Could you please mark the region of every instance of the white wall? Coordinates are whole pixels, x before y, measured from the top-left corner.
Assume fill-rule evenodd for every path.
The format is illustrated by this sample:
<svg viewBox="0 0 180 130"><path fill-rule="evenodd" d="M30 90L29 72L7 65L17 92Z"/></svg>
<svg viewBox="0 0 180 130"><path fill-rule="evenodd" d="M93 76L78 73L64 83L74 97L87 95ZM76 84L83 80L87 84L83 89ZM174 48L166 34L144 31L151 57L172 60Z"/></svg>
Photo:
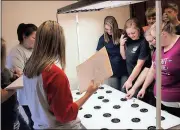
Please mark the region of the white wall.
<svg viewBox="0 0 180 130"><path fill-rule="evenodd" d="M56 20L56 15L57 9L62 7L76 2L76 1L33 1L2 1L2 35L7 42L7 49L8 53L10 49L16 44L18 44L17 33L17 28L20 23L32 23L38 26L43 22L47 20Z"/></svg>
<svg viewBox="0 0 180 130"><path fill-rule="evenodd" d="M76 66L80 63L84 61L94 53L98 42L99 37L103 34L103 24L104 18L108 15L113 15L117 20L120 28L123 28L125 21L130 17L129 6L125 6L117 8L109 9L97 12L78 13L79 19L79 47L80 55L78 55L78 48L76 28L76 14L59 14L58 17L60 25L64 28L65 35L66 39L66 58L67 62L66 73L70 81L71 87L73 89L77 87L76 72ZM26 23L32 23L38 26L43 22L47 20L56 20L56 12L58 8L65 6L72 3L77 1L2 1L2 35L7 42L7 51L9 52L10 49L17 44L18 44L17 35L16 31L19 24L23 22Z"/></svg>
<svg viewBox="0 0 180 130"><path fill-rule="evenodd" d="M71 14L65 15L67 14L60 14L62 15L58 15L58 21L63 28L64 30L66 41L66 70L65 70L67 75L69 79L71 84L71 88L73 89L77 88L78 85L77 84L76 67L79 63L78 49L77 38L76 27L76 23L75 14Z"/></svg>

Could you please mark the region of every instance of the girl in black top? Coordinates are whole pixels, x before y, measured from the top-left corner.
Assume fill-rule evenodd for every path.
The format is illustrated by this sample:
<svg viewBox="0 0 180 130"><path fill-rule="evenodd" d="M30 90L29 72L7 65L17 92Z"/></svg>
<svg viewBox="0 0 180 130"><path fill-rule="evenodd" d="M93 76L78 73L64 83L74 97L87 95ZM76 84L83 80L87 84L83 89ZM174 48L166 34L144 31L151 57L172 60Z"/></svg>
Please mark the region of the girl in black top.
<svg viewBox="0 0 180 130"><path fill-rule="evenodd" d="M124 29L125 30L125 34L121 36L120 40L121 48L120 52L124 60L125 58L126 60L127 68L129 76L128 80L127 80L123 86L126 90L127 93L131 87L136 80L141 71L146 67L144 66L151 66L151 60L147 60L149 57L150 59L150 50L149 45L145 38L144 37L144 33L142 28L140 25L139 21L135 18L131 18L126 21Z"/></svg>
<svg viewBox="0 0 180 130"><path fill-rule="evenodd" d="M149 70L151 66L150 66L152 64L150 64L147 66L146 66L138 77L132 88L129 90L126 96L127 99L131 99L134 94L136 93L137 89L142 86L147 76ZM156 40L151 34L151 28L155 28L154 27L154 25L152 25L150 29L147 30L144 35L149 44L149 45L151 49L151 56L152 58L152 54L153 56L155 50ZM150 86L152 86L151 88L147 88L149 89L147 94L146 97L146 102L152 105L154 105L154 101L153 88L153 84ZM151 58L149 58L150 61L148 62L151 63Z"/></svg>

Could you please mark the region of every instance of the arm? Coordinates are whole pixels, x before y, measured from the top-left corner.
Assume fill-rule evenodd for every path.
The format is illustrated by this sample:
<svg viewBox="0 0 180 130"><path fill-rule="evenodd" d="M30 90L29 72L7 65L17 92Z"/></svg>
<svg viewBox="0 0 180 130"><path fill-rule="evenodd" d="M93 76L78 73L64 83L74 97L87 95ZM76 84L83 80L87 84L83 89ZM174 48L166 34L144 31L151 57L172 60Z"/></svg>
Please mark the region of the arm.
<svg viewBox="0 0 180 130"><path fill-rule="evenodd" d="M2 103L9 99L16 91L10 90L6 91L8 90L1 89L1 103Z"/></svg>
<svg viewBox="0 0 180 130"><path fill-rule="evenodd" d="M128 39L124 37L124 34L122 34L120 40L120 53L123 59L126 59L125 50L125 44L127 40Z"/></svg>
<svg viewBox="0 0 180 130"><path fill-rule="evenodd" d="M132 86L132 83L139 74L142 68L142 66L143 66L145 61L143 60L138 60L137 65L136 65L128 79L123 86L123 88L126 88L126 91L127 93Z"/></svg>
<svg viewBox="0 0 180 130"><path fill-rule="evenodd" d="M152 65L148 73L144 83L141 89L138 93L137 98L143 98L145 94L146 90L150 85L153 81L154 79L155 69L154 71L153 65Z"/></svg>
<svg viewBox="0 0 180 130"><path fill-rule="evenodd" d="M146 67L146 69L145 67L141 73L133 86L130 90L130 91L127 92L126 97L127 99L131 99L133 95L134 95L136 91L143 83L146 78L147 74L148 74L149 68Z"/></svg>
<svg viewBox="0 0 180 130"><path fill-rule="evenodd" d="M132 89L136 89L135 90L141 86L144 82L147 76L148 72L150 69L151 68L144 68L140 75L139 74L138 78L132 88Z"/></svg>
<svg viewBox="0 0 180 130"><path fill-rule="evenodd" d="M93 81L92 80L84 96L79 99L79 100L75 102L78 106L78 108L81 108L82 106L89 98L98 88L98 87L100 84L101 83L96 83Z"/></svg>
<svg viewBox="0 0 180 130"><path fill-rule="evenodd" d="M125 45L120 45L120 53L123 59L125 60L126 59L125 50Z"/></svg>
<svg viewBox="0 0 180 130"><path fill-rule="evenodd" d="M144 65L147 59L150 54L149 55L150 50L149 52L149 46L147 41L145 40L141 42L140 48L140 52L139 54L137 63L128 79L124 85L123 88L126 88L126 92L128 92L129 88L133 87L132 86L132 83L137 77L142 69L142 68Z"/></svg>
<svg viewBox="0 0 180 130"><path fill-rule="evenodd" d="M145 67L141 73L138 77L135 83L132 88L136 90L138 88L143 84L145 80L149 70L150 70L152 63L152 59L149 53L149 56L147 60L145 61L144 65Z"/></svg>
<svg viewBox="0 0 180 130"><path fill-rule="evenodd" d="M150 87L150 85L153 81L154 79L155 71L153 67L153 65L152 65L147 75L144 83L142 87L142 89L146 90L148 87L149 85Z"/></svg>
<svg viewBox="0 0 180 130"><path fill-rule="evenodd" d="M43 80L44 82L50 80L51 80L50 83L44 83L44 89L47 94L47 98L50 109L50 110L54 115L56 118L56 120L62 123L65 123L76 119L78 112L78 106L77 104L73 102L71 92L69 87L69 83L66 76L64 75L63 75L62 71L59 75L57 72L53 72L56 74L53 74L51 79L47 76L46 78L47 73L42 75L43 76Z"/></svg>
<svg viewBox="0 0 180 130"><path fill-rule="evenodd" d="M79 109L88 99L98 87L93 86L95 85L90 85L93 90L92 92L88 90L88 92L81 98L78 101L74 102L73 103L72 95L70 89L69 82L67 78L67 77L62 70L59 70L59 68L53 66L52 69L54 69L54 71L50 71L44 72L42 73L44 89L47 95L47 97L48 103L50 107L50 111L54 114L57 120L58 121L62 123L66 123L70 121L75 120L77 117L78 111Z"/></svg>
<svg viewBox="0 0 180 130"><path fill-rule="evenodd" d="M135 79L139 74L145 62L145 60L138 60L137 63L137 65L136 65L128 79L128 81L133 82Z"/></svg>
<svg viewBox="0 0 180 130"><path fill-rule="evenodd" d="M92 94L86 93L85 95L75 102L77 104L78 108L78 109L82 107L84 103L88 100L91 95Z"/></svg>
<svg viewBox="0 0 180 130"><path fill-rule="evenodd" d="M20 51L18 50L13 50L7 58L7 65L8 69L9 69L14 72L16 70L18 70L18 74L21 74L21 76L25 65L25 62L23 57Z"/></svg>
<svg viewBox="0 0 180 130"><path fill-rule="evenodd" d="M96 50L97 51L98 51L102 48L104 47L104 35L102 35L99 39L98 44Z"/></svg>

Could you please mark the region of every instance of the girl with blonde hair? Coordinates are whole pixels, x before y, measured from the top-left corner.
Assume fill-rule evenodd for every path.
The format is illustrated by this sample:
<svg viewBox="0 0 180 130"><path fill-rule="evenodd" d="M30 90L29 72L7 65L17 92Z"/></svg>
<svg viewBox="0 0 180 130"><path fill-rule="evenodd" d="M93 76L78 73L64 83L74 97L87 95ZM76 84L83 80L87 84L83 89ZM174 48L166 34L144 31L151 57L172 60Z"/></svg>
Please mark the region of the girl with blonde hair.
<svg viewBox="0 0 180 130"><path fill-rule="evenodd" d="M123 31L123 30L118 28L118 24L115 18L116 17L111 16L107 16L104 20L104 33L99 39L99 41L96 49L98 52L101 48L105 47L108 53L108 54L112 68L113 72L113 76L106 80L105 83L105 84L109 84L108 85L119 90L122 90L122 86L127 79L127 73L126 64L125 60L123 60L121 55L120 54L120 47L119 40L121 35Z"/></svg>
<svg viewBox="0 0 180 130"><path fill-rule="evenodd" d="M135 82L137 78L141 72L145 67L150 67L151 65L150 54L150 50L149 45L144 36L144 32L139 22L136 18L131 18L127 20L124 27L125 33L125 35L122 35L120 39L121 49L120 51L123 58L124 59L126 59L127 68L129 76L127 80L123 86L124 89L126 89L127 94L129 90L132 87Z"/></svg>
<svg viewBox="0 0 180 130"><path fill-rule="evenodd" d="M96 84L92 81L90 84L88 89L84 96L75 102L73 102L72 95L70 90L69 81L64 71L66 65L65 54L65 39L63 29L57 22L49 20L42 23L37 30L35 43L34 50L31 56L25 65L23 78L24 84L24 90L26 93L27 102L32 114L32 118L34 122L33 129L78 129L82 128L80 121L77 117L78 111L79 109L98 88L98 84ZM60 62L62 68L60 68L56 65L56 61Z"/></svg>

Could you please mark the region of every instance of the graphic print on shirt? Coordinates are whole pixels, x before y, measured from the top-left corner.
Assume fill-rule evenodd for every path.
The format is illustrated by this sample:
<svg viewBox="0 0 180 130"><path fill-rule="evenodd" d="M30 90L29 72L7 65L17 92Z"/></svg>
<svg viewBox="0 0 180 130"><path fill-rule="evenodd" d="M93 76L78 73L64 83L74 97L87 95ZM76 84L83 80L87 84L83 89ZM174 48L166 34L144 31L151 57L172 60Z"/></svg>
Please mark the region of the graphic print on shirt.
<svg viewBox="0 0 180 130"><path fill-rule="evenodd" d="M168 70L168 66L172 61L172 59L168 58L165 58L161 59L161 68L162 72L161 70L162 74L166 75L170 75L169 71ZM154 60L153 63L154 69L156 67L156 63Z"/></svg>
<svg viewBox="0 0 180 130"><path fill-rule="evenodd" d="M131 53L136 53L136 52L138 48L138 46L137 46L133 47L133 49L131 51Z"/></svg>

